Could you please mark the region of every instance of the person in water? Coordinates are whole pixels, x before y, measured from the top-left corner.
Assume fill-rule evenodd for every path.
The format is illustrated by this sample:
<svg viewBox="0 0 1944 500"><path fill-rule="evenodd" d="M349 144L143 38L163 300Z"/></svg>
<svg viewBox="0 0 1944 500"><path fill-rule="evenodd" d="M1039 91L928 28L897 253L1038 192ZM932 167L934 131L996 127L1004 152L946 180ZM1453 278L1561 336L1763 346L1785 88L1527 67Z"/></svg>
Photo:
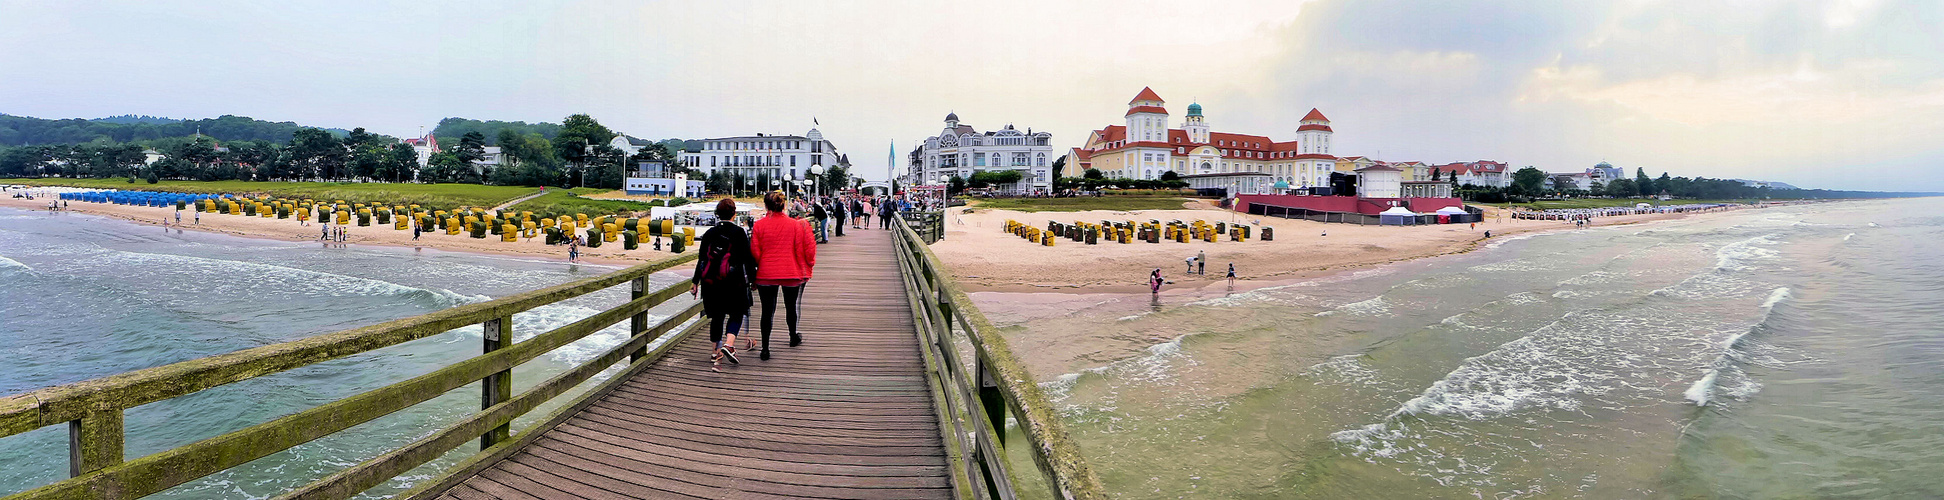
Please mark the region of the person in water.
<svg viewBox="0 0 1944 500"><path fill-rule="evenodd" d="M1156 268L1152 272L1149 278L1149 284L1152 294L1157 294L1157 295L1163 281L1160 268Z"/></svg>

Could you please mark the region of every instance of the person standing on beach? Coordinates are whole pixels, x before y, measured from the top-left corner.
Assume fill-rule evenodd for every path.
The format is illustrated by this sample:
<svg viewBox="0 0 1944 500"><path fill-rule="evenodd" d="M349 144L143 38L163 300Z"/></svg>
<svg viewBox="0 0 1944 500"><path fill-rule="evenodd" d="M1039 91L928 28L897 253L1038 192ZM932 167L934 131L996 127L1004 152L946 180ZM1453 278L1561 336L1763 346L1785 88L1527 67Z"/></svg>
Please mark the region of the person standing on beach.
<svg viewBox="0 0 1944 500"><path fill-rule="evenodd" d="M1198 274L1205 275L1206 265L1207 260L1205 250L1199 250L1196 259L1199 267Z"/></svg>
<svg viewBox="0 0 1944 500"><path fill-rule="evenodd" d="M577 263L578 257L579 237L577 236L568 239L568 243L569 249L568 254L570 263Z"/></svg>
<svg viewBox="0 0 1944 500"><path fill-rule="evenodd" d="M1163 280L1161 276L1161 270L1158 268L1154 269L1149 278L1149 285L1151 289L1151 294L1158 295L1158 292Z"/></svg>
<svg viewBox="0 0 1944 500"><path fill-rule="evenodd" d="M750 248L757 265L755 280L757 291L763 306L761 359L770 360L770 340L777 297L780 291L783 297L790 338L790 346L800 345L801 337L798 331L799 301L815 264L816 244L808 223L789 217L784 210L784 194L774 190L763 197L768 214L753 224Z"/></svg>
<svg viewBox="0 0 1944 500"><path fill-rule="evenodd" d="M715 212L718 222L701 236L696 269L692 278L692 295L703 300L703 314L710 320L710 338L715 347L712 357L712 370L719 371L721 359L727 358L732 364L739 364L736 354L736 337L751 307L750 288L756 278L757 264L750 251L750 241L744 230L733 222L736 206L732 199L724 198L717 205Z"/></svg>
<svg viewBox="0 0 1944 500"><path fill-rule="evenodd" d="M1234 262L1228 264L1227 278L1229 286L1233 286L1237 278Z"/></svg>
<svg viewBox="0 0 1944 500"><path fill-rule="evenodd" d="M179 226L182 218L182 210L176 210L175 215L175 224Z"/></svg>

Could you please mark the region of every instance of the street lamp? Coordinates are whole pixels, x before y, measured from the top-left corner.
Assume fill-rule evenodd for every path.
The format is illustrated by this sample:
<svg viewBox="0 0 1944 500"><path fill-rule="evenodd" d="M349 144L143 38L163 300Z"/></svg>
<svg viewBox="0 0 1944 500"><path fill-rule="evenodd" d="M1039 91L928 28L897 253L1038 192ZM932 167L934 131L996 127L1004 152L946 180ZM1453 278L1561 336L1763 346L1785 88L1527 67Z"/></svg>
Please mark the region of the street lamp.
<svg viewBox="0 0 1944 500"><path fill-rule="evenodd" d="M812 176L820 176L825 172L824 167L820 164L813 164L809 169L809 174ZM814 182L806 182L804 186L814 186ZM816 177L805 178L806 181L810 181Z"/></svg>

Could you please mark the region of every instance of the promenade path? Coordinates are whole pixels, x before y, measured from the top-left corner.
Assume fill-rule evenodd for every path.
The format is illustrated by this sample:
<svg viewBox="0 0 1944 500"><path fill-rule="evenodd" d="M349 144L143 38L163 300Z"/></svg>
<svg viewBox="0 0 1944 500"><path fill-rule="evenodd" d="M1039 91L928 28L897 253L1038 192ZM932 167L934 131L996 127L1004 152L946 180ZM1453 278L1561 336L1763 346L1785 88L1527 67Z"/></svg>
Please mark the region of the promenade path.
<svg viewBox="0 0 1944 500"><path fill-rule="evenodd" d="M802 301L803 346L790 347L780 303L772 337L772 359L763 362L753 350L744 352L740 366L724 362L723 373L710 372L708 335L699 331L656 363L513 454L442 493L441 499L511 498L834 498L949 498L953 494L944 445L889 231L853 230L820 246L815 273ZM760 302L745 326L745 333L760 333Z"/></svg>

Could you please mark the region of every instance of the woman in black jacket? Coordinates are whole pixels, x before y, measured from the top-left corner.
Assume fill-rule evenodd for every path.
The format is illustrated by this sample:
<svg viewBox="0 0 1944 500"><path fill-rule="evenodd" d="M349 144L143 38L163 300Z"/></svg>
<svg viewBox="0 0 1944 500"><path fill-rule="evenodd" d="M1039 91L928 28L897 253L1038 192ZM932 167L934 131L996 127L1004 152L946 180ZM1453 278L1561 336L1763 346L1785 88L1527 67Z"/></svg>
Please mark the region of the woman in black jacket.
<svg viewBox="0 0 1944 500"><path fill-rule="evenodd" d="M712 357L712 370L718 371L722 359L726 358L732 363L739 363L734 342L751 305L750 290L756 274L757 265L750 251L748 233L732 222L736 212L736 203L731 199L725 198L718 203L715 212L718 222L700 238L698 262L692 282L698 285L691 292L703 301L703 312L710 320L710 338L715 347Z"/></svg>

